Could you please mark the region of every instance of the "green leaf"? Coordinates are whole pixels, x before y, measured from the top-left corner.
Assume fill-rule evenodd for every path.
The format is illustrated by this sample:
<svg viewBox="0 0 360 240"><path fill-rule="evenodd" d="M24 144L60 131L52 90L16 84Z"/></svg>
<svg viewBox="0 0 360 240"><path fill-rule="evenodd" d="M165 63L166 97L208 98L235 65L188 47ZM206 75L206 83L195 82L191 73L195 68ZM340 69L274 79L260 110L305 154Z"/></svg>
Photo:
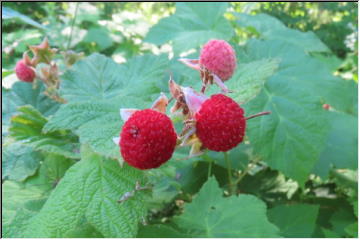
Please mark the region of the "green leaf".
<svg viewBox="0 0 360 240"><path fill-rule="evenodd" d="M109 35L107 28L90 28L82 41L83 42L96 43L99 47L99 49L100 51L105 49L109 47L113 44L113 42Z"/></svg>
<svg viewBox="0 0 360 240"><path fill-rule="evenodd" d="M141 226L138 233L137 238L183 238L184 236L183 232L182 232L178 230L172 226L169 226L165 224L155 224L153 225Z"/></svg>
<svg viewBox="0 0 360 240"><path fill-rule="evenodd" d="M219 187L214 177L211 177L204 185L198 194L190 204L186 204L183 214L174 218L174 222L182 229L182 233L188 237L274 237L278 237L278 229L267 220L266 213L266 206L262 201L253 196L243 194L238 197L234 196L226 198L222 197L223 192Z"/></svg>
<svg viewBox="0 0 360 240"><path fill-rule="evenodd" d="M358 236L358 223L357 221L354 223L349 225L345 228L345 232L351 237L353 238L357 238Z"/></svg>
<svg viewBox="0 0 360 240"><path fill-rule="evenodd" d="M164 55L160 56L146 55L132 58L127 63L119 65L109 58L99 54L92 54L92 55L75 63L70 70L66 71L62 77L62 84L60 90L62 97L70 102L81 101L90 101L94 102L115 97L132 95L146 100L150 100L149 94L158 93L157 85L159 81L165 80L163 77L165 73L164 71L167 67L167 60Z"/></svg>
<svg viewBox="0 0 360 240"><path fill-rule="evenodd" d="M42 155L34 150L32 147L22 144L18 143L14 143L4 147L2 154L2 180L7 179L19 181L23 181L30 176L34 175L39 166L42 159Z"/></svg>
<svg viewBox="0 0 360 240"><path fill-rule="evenodd" d="M277 70L268 80L260 94L248 103L244 105L247 116L264 111L272 111L270 115L248 120L247 132L256 153L260 154L271 167L281 171L287 176L293 178L302 186L312 171L326 145L326 141L329 130L329 119L325 116L326 111L321 107L324 102L328 103L341 112L353 107L353 98L358 98L351 92L347 91L346 82L331 75L323 63L310 57L302 50L293 45L280 41L266 41L252 40L238 53L245 63L260 59L277 58L281 61Z"/></svg>
<svg viewBox="0 0 360 240"><path fill-rule="evenodd" d="M72 232L83 222L83 218L105 237L135 237L138 227L138 222L145 216L146 210L144 206L144 200L147 194L143 191L137 192L134 196L121 203L116 202L126 193L133 191L138 180L143 187L144 185L144 177L142 172L126 165L122 167L115 161L104 158L94 153L87 147L83 147L81 152L82 159L68 170L63 178L52 193L38 215L34 217L26 230L26 237L63 237Z"/></svg>
<svg viewBox="0 0 360 240"><path fill-rule="evenodd" d="M317 217L319 209L319 205L299 204L293 205L280 205L273 208L268 211L268 216L270 221L276 225L280 229L282 237L293 238L291 237L302 238L311 237L314 230Z"/></svg>
<svg viewBox="0 0 360 240"><path fill-rule="evenodd" d="M229 22L223 16L228 7L228 3L222 2L202 3L180 2L176 4L176 13L160 20L159 23L152 27L145 38L145 41L159 45L172 41L175 54L178 54L186 51L192 48L196 48L205 43L212 38L228 40L232 37L233 31Z"/></svg>
<svg viewBox="0 0 360 240"><path fill-rule="evenodd" d="M286 201L291 198L296 192L299 188L299 185L294 180L288 179L278 171L267 169L260 171L255 174L251 175L249 174L243 178L239 184L239 189L242 191L240 192L254 195L263 200L267 202L274 203L278 201Z"/></svg>
<svg viewBox="0 0 360 240"><path fill-rule="evenodd" d="M25 181L26 186L35 186L43 190L47 193L50 193L51 190L56 187L59 182L62 178L69 167L73 165L76 162L72 159L66 158L64 156L53 154L46 154L44 157L38 172L37 174L27 179L26 183Z"/></svg>
<svg viewBox="0 0 360 240"><path fill-rule="evenodd" d="M2 237L24 237L23 232L28 224L31 217L35 216L41 207L44 202L43 192L39 189L35 187L25 187L18 183L11 181L5 181L2 185L2 194L3 198L2 211L2 225L4 232Z"/></svg>
<svg viewBox="0 0 360 240"><path fill-rule="evenodd" d="M2 113L4 119L9 120L11 116L15 114L18 106L26 105L27 104L31 105L38 110L45 116L48 116L56 112L60 105L60 104L52 100L42 93L45 89L41 83L34 89L31 84L23 82L17 82L12 85L11 90L3 89L2 87L2 94L4 94L2 97Z"/></svg>
<svg viewBox="0 0 360 240"><path fill-rule="evenodd" d="M249 15L240 13L236 13L235 15L238 19L237 23L241 26L246 27L252 27L256 29L264 39L279 40L294 44L302 48L307 52L329 52L329 48L311 31L307 32L303 32L285 27L283 23L274 17L266 14Z"/></svg>
<svg viewBox="0 0 360 240"><path fill-rule="evenodd" d="M345 231L350 229L345 229L348 227L356 221L356 219L355 217L350 210L346 208L346 209L341 208L335 212L332 216L330 220L331 226L332 224L333 229L336 233L342 237L344 237L347 235L347 231Z"/></svg>
<svg viewBox="0 0 360 240"><path fill-rule="evenodd" d="M328 112L326 116L331 124L331 128L328 137L325 148L321 154L319 160L315 166L313 171L318 175L323 178L328 176L329 171L332 167L339 168L343 168L358 169L358 138L357 134L358 128L358 121L356 117L351 115L338 112Z"/></svg>
<svg viewBox="0 0 360 240"><path fill-rule="evenodd" d="M230 80L226 82L227 87L235 93L228 94L235 100L240 103L246 103L257 95L262 89L264 85L266 80L275 73L278 67L279 61L278 59L263 59L243 64L240 62L234 75Z"/></svg>
<svg viewBox="0 0 360 240"><path fill-rule="evenodd" d="M321 229L323 233L325 238L340 238L341 236L335 232L325 228L323 228Z"/></svg>
<svg viewBox="0 0 360 240"><path fill-rule="evenodd" d="M69 132L59 132L43 133L42 130L44 126L47 122L47 119L37 110L30 105L26 105L18 108L18 112L22 113L16 116L11 119L11 125L9 129L10 133L10 136L14 137L17 140L24 140L26 144L28 144L36 149L41 151L59 154L71 158L79 158L79 154L77 152L79 149L79 145L77 142L76 136L72 136Z"/></svg>
<svg viewBox="0 0 360 240"><path fill-rule="evenodd" d="M113 142L112 137L118 137L123 123L120 117L120 108L137 108L141 109L150 107L150 102L147 107L141 100L131 97L118 97L106 101L88 102L76 102L63 105L55 115L49 121L44 127L44 131L53 131L63 129L68 129L75 130L80 137L80 142L90 144L95 152L99 153L105 156L120 159L119 147Z"/></svg>
<svg viewBox="0 0 360 240"><path fill-rule="evenodd" d="M38 28L42 29L46 29L46 27L33 20L29 17L18 12L8 7L2 7L2 19L6 19L17 18L26 23Z"/></svg>

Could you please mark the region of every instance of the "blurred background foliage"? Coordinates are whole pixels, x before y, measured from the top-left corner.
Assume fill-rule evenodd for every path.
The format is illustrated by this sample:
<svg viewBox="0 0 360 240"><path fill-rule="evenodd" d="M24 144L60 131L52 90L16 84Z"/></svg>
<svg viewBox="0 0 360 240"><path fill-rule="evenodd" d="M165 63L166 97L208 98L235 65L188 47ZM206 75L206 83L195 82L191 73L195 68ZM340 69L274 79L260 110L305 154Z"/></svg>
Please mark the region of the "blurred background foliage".
<svg viewBox="0 0 360 240"><path fill-rule="evenodd" d="M15 15L3 20L3 26L4 38L2 38L2 53L3 69L12 69L16 60L20 58L27 46L40 43L44 34L48 36L52 46L64 51L70 49L89 55L94 52L99 52L112 57L115 61L120 63L135 55L151 52L157 54L171 51L171 47L166 45L159 48L151 44L142 41L151 26L156 23L162 18L175 12L175 3L151 3L115 2L110 5L102 2L86 3L49 2L45 3L35 2L30 4L21 2L4 2L3 6L26 16L46 27L40 28L23 18ZM288 27L304 31L313 31L332 51L336 57L331 58L339 74L348 79L354 78L357 82L357 31L358 27L357 14L358 5L354 2L266 2L262 3L250 2L230 3L234 11L253 14L266 13L279 19ZM232 37L239 42L244 42L254 34L243 29Z"/></svg>

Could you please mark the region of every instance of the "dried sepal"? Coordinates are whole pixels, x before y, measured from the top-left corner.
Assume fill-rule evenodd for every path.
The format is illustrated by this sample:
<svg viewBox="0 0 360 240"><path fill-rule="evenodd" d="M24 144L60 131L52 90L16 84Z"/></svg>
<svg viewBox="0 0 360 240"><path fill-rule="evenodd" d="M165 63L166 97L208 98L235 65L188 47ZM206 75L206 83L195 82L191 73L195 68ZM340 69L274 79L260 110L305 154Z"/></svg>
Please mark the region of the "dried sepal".
<svg viewBox="0 0 360 240"><path fill-rule="evenodd" d="M199 71L201 70L199 62L199 59L191 59L185 58L182 58L178 59L178 60L187 66L195 70Z"/></svg>
<svg viewBox="0 0 360 240"><path fill-rule="evenodd" d="M33 52L34 56L32 60L32 64L36 65L39 63L43 63L50 64L51 61L53 57L57 51L55 48L51 49L47 38L45 37L42 43L38 44L40 45L29 46L30 50Z"/></svg>
<svg viewBox="0 0 360 240"><path fill-rule="evenodd" d="M156 99L151 107L151 109L156 110L165 114L166 113L166 109L169 101L168 100L168 99L165 94L161 92L160 96Z"/></svg>

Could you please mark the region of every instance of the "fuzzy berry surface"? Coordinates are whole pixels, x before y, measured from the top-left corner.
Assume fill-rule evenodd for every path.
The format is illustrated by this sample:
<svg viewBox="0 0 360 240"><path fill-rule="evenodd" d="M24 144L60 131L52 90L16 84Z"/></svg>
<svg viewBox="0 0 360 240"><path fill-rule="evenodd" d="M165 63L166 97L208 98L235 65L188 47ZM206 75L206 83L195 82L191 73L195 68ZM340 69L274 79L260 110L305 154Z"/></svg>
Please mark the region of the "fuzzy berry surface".
<svg viewBox="0 0 360 240"><path fill-rule="evenodd" d="M206 43L203 47L201 51L200 58L200 65L204 67L211 72L215 74L219 77L224 81L228 80L233 74L236 68L236 56L232 46L223 40L211 40Z"/></svg>
<svg viewBox="0 0 360 240"><path fill-rule="evenodd" d="M33 82L33 81L35 77L35 73L34 71L30 66L26 65L24 61L23 60L19 60L16 65L15 68L15 72L19 80L26 82Z"/></svg>
<svg viewBox="0 0 360 240"><path fill-rule="evenodd" d="M120 144L120 151L123 158L129 165L139 169L149 169L158 167L170 159L174 151L177 140L177 136L172 122L169 117L162 113L151 109L146 109L137 111L126 121L121 132L119 146Z"/></svg>
<svg viewBox="0 0 360 240"><path fill-rule="evenodd" d="M232 99L222 94L211 95L211 97L203 103L199 111L195 114L196 122L196 133L203 145L205 147L212 151L223 152L227 151L235 147L242 142L245 134L246 124L246 120L244 116L244 110Z"/></svg>

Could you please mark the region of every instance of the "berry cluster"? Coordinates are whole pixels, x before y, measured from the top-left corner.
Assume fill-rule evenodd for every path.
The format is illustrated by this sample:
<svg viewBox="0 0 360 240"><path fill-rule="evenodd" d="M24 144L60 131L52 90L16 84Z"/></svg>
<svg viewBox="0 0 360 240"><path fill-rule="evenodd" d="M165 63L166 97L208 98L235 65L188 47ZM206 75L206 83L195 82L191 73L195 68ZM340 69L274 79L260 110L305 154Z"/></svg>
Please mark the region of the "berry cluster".
<svg viewBox="0 0 360 240"><path fill-rule="evenodd" d="M190 87L184 87L177 84L170 78L169 88L175 103L171 109L171 114L181 109L184 120L184 126L182 132L177 136L171 120L166 114L166 108L169 102L164 93L156 100L151 108L143 110L131 109L120 109L121 117L125 122L119 138L114 138L115 143L119 145L122 157L129 165L141 169L157 168L171 158L176 146L191 146L190 157L202 154L205 149L220 152L225 152L235 147L244 140L246 125L246 120L255 116L245 118L243 109L232 99L224 94L230 92L223 82L231 78L236 68L236 56L234 50L225 40L210 40L201 50L200 59L178 59L183 63L199 72L203 83L201 91L197 92ZM209 97L204 94L207 86L214 83L219 86L223 93L213 95ZM269 113L266 112L255 115L258 116Z"/></svg>

